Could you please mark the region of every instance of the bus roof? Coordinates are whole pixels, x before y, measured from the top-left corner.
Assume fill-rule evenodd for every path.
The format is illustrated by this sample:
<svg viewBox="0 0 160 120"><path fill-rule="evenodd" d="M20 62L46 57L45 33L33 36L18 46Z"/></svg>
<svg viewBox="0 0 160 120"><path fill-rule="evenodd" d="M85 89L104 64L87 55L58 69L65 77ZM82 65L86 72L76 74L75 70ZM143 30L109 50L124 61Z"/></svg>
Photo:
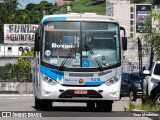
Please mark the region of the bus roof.
<svg viewBox="0 0 160 120"><path fill-rule="evenodd" d="M98 15L95 13L83 13L85 14L77 13L70 13L68 14L62 14L52 15L48 15L44 16L41 22L44 23L42 22L57 21L95 21L110 22L115 22L119 23L118 22L114 17L102 15Z"/></svg>

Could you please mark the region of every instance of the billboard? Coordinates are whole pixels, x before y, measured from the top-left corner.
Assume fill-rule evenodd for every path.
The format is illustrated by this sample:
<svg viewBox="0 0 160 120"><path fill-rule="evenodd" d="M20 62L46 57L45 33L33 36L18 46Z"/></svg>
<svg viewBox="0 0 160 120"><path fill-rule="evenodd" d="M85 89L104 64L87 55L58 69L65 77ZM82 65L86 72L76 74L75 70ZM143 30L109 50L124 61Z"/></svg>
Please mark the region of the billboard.
<svg viewBox="0 0 160 120"><path fill-rule="evenodd" d="M149 25L148 22L146 26L146 23L147 17L148 19L151 13L151 5L141 4L137 4L136 7L136 32L139 33L146 32L150 32L151 31L151 27L152 23L150 18Z"/></svg>
<svg viewBox="0 0 160 120"><path fill-rule="evenodd" d="M33 44L35 39L35 33L34 33L38 26L39 25L29 24L4 24L4 43L8 43L23 44Z"/></svg>

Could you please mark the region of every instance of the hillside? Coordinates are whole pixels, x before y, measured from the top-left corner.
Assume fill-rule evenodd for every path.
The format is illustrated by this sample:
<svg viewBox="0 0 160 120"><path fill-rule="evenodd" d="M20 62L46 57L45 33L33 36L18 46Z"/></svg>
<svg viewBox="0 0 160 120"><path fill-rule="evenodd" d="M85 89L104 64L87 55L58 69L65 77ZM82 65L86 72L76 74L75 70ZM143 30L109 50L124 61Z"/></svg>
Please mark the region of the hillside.
<svg viewBox="0 0 160 120"><path fill-rule="evenodd" d="M105 0L78 0L80 1L70 2L72 3L68 4L70 7L71 5L72 11L72 12L79 13L89 12L93 12L98 14L105 15L106 13L106 5ZM58 8L54 13L58 13L58 14L62 13L66 13L66 7L67 5L65 5L63 6Z"/></svg>

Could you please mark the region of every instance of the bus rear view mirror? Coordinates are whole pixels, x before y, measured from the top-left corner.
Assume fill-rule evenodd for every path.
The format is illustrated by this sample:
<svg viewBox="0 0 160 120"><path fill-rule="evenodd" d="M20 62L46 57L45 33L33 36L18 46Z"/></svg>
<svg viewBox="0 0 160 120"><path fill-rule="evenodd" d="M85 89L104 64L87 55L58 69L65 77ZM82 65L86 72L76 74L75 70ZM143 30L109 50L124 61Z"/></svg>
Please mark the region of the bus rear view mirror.
<svg viewBox="0 0 160 120"><path fill-rule="evenodd" d="M127 50L127 38L126 37L122 37L122 42L123 50Z"/></svg>
<svg viewBox="0 0 160 120"><path fill-rule="evenodd" d="M40 51L39 47L39 43L40 39L38 36L35 40L35 51Z"/></svg>
<svg viewBox="0 0 160 120"><path fill-rule="evenodd" d="M38 33L35 33L35 49L34 47L35 51L40 51L41 50L40 45L41 47L41 42L39 34L40 34L40 32L36 32Z"/></svg>

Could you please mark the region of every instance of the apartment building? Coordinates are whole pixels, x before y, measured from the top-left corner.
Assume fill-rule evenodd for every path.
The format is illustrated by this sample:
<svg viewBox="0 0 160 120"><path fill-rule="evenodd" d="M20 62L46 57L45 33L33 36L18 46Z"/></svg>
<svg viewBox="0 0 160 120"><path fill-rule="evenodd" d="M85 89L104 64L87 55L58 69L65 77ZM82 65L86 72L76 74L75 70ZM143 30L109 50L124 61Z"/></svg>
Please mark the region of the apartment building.
<svg viewBox="0 0 160 120"><path fill-rule="evenodd" d="M144 19L149 16L149 12L151 11L151 5L149 4L130 4L130 0L106 0L106 15L115 17L119 22L120 24L120 26L124 27L126 31L126 36L128 39L128 50L124 52L123 56L124 60L124 62L127 66L126 70L124 71L137 71L139 70L139 66L138 49L138 41L137 39L140 34L144 31ZM149 57L150 56L146 54L143 46L143 40L141 40L142 44L142 51L144 56L142 57L143 64L142 66L148 67ZM152 25L148 26L151 27L151 26Z"/></svg>

